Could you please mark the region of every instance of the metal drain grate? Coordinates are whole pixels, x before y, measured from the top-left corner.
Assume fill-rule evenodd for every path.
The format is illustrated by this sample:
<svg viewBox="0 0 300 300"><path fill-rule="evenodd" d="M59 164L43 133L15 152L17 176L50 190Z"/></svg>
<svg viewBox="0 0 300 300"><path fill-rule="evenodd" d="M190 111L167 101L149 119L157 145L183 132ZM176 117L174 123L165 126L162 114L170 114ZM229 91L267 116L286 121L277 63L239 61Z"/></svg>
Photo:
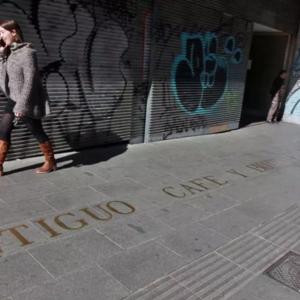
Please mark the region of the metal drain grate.
<svg viewBox="0 0 300 300"><path fill-rule="evenodd" d="M300 255L290 251L282 258L278 261L265 272L265 274L288 287L300 293Z"/></svg>

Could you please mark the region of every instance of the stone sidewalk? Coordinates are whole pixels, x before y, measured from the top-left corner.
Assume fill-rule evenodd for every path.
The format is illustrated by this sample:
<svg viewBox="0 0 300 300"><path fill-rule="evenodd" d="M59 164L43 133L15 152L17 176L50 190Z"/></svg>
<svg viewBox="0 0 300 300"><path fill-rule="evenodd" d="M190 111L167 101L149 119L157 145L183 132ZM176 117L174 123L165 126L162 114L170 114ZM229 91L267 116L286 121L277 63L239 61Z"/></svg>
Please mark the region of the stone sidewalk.
<svg viewBox="0 0 300 300"><path fill-rule="evenodd" d="M255 126L229 133L132 146L120 146L59 155L59 171L45 176L35 175L34 170L41 162L42 158L36 158L5 163L7 176L0 179L0 300L120 300L219 300L223 299L238 300L298 300L300 294L261 274L290 250L300 253L300 126L287 124Z"/></svg>

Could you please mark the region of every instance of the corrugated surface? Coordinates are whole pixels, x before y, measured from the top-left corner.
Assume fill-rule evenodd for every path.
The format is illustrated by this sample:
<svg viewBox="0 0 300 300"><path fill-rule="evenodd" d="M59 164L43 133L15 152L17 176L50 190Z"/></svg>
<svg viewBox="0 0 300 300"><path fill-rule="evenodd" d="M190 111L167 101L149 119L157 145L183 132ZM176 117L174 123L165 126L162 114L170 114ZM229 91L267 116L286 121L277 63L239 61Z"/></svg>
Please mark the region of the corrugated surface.
<svg viewBox="0 0 300 300"><path fill-rule="evenodd" d="M286 32L295 34L298 30L300 14L300 1L296 0L254 0L250 1L246 0L232 0L228 1L220 0L211 0L209 1L203 1L203 5L218 10L223 11L229 14L261 24ZM187 4L190 2L194 3L194 0L186 0Z"/></svg>
<svg viewBox="0 0 300 300"><path fill-rule="evenodd" d="M133 102L135 90L142 82L147 80L145 65L148 63L147 52L145 48L145 15L151 6L151 1L84 1L17 0L1 2L0 7L0 19L13 18L19 22L24 33L26 40L32 42L37 50L39 63L45 86L50 97L53 110L53 117L44 119L45 129L53 139L56 151L62 151L117 142L126 142L131 139L131 129L135 135L139 135L141 130L139 125L139 131L132 127L132 117L139 118L142 114L133 114L132 109L139 110L139 103ZM37 144L24 127L20 126L13 134L13 147L9 158L32 156L40 153ZM1 96L1 111L5 104Z"/></svg>
<svg viewBox="0 0 300 300"><path fill-rule="evenodd" d="M152 106L150 124L150 141L194 135L219 132L237 128L239 122L244 90L244 85L248 63L252 24L244 20L223 15L220 11L209 9L197 4L187 5L185 1L178 1L174 3L170 0L163 0L158 2L158 16L156 21L155 42L155 68L153 81Z"/></svg>

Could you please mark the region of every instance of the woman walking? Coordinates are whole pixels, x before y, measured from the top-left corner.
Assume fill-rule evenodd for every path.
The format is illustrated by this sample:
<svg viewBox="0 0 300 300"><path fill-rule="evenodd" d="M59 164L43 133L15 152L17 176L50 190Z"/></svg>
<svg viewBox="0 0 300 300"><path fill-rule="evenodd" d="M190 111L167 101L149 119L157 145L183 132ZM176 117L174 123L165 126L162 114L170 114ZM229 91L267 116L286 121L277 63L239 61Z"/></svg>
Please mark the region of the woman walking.
<svg viewBox="0 0 300 300"><path fill-rule="evenodd" d="M268 114L267 121L269 123L278 122L277 117L284 96L285 88L285 80L287 76L287 72L283 69L276 78L273 83L270 92L272 101L270 109Z"/></svg>
<svg viewBox="0 0 300 300"><path fill-rule="evenodd" d="M38 142L45 157L45 164L35 172L39 174L44 174L56 170L56 163L52 146L50 141L43 129L41 119L51 112L46 91L44 90L39 73L36 54L30 43L25 43L23 37L20 27L14 20L6 20L0 23L0 87L8 99L0 123L0 176L3 176L3 164L10 147L11 135L14 125L14 121L20 119L26 126Z"/></svg>

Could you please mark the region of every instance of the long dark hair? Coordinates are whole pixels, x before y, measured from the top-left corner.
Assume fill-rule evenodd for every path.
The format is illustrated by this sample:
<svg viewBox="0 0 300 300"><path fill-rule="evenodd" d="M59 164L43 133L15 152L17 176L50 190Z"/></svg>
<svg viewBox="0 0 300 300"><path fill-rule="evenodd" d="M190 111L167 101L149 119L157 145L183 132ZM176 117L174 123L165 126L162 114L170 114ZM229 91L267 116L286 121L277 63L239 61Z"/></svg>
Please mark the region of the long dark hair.
<svg viewBox="0 0 300 300"><path fill-rule="evenodd" d="M24 42L24 38L20 27L18 23L14 20L10 19L12 20L4 20L0 23L0 27L1 27L8 31L12 32L14 30L16 33L15 40L17 43L21 43Z"/></svg>

